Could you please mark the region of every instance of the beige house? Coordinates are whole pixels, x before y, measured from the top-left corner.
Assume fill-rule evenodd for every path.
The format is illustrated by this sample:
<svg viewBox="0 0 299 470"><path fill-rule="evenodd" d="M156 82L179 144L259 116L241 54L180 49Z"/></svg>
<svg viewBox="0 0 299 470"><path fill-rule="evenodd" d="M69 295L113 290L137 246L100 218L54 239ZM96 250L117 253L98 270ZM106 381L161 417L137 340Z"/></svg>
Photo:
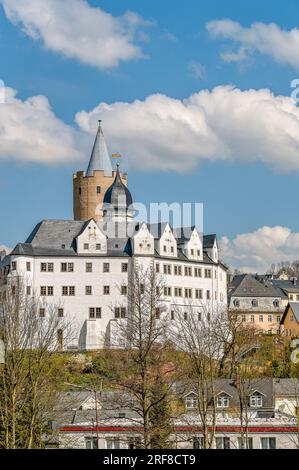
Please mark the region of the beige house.
<svg viewBox="0 0 299 470"><path fill-rule="evenodd" d="M282 318L281 323L283 331L283 333L285 336L290 338L295 337L299 337L299 302L290 302L286 308L285 312Z"/></svg>
<svg viewBox="0 0 299 470"><path fill-rule="evenodd" d="M235 275L229 288L228 300L229 310L230 313L237 313L245 324L253 326L262 333L273 334L279 334L280 330L280 325L288 299L286 295L282 290L268 282L259 280L257 277L247 274Z"/></svg>

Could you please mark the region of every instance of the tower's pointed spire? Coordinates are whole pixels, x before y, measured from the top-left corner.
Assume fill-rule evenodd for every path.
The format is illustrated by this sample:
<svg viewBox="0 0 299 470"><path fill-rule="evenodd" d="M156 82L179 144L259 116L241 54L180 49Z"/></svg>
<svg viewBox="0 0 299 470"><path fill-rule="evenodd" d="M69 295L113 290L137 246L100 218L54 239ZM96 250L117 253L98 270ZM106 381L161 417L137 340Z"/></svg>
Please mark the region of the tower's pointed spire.
<svg viewBox="0 0 299 470"><path fill-rule="evenodd" d="M96 170L103 170L105 176L111 176L113 170L109 155L104 136L101 124L101 121L99 121L99 126L96 137L91 156L86 174L86 176L93 176L93 172Z"/></svg>

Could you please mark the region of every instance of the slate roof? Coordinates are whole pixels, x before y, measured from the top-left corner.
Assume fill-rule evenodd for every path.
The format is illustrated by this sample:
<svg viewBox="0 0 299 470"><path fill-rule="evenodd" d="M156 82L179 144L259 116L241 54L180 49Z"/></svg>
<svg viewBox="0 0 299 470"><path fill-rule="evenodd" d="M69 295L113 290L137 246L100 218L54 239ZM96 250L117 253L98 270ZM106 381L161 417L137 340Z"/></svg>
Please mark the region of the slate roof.
<svg viewBox="0 0 299 470"><path fill-rule="evenodd" d="M90 221L58 220L49 220L45 219L37 224L27 239L25 243L19 243L14 249L10 255L44 256L71 257L78 256L76 249L76 239L84 230ZM116 257L127 257L132 255L131 238L139 228L141 224L132 221L127 224L127 230L128 236L122 237L115 236L111 238L107 238L107 254L97 254L96 257L105 257L109 256ZM155 224L147 224L150 231L155 237L163 235L167 222ZM196 262L207 264L215 264L205 251L203 253L203 260ZM195 260L189 260L179 248L177 258L187 263ZM107 226L107 222L98 222L97 224L104 233L108 230ZM183 233L186 235L186 229L179 228L174 231L174 235ZM203 238L208 242L215 239L215 235L207 235ZM161 255L156 251L155 256L162 259L170 259ZM5 260L9 265L10 259L7 258L0 263L1 267ZM226 270L227 268L223 263L219 262ZM190 227L190 236L193 227ZM95 256L94 254L89 256Z"/></svg>
<svg viewBox="0 0 299 470"><path fill-rule="evenodd" d="M253 275L246 274L242 275L235 276L237 279L234 278L232 282L234 288L231 290L229 295L232 297L281 297L281 291L269 283L263 283L256 279Z"/></svg>
<svg viewBox="0 0 299 470"><path fill-rule="evenodd" d="M203 238L203 244L204 248L211 248L213 247L216 240L216 234L211 234L209 235L204 235Z"/></svg>
<svg viewBox="0 0 299 470"><path fill-rule="evenodd" d="M295 292L299 292L299 281L295 281L295 284L293 281L289 280L282 280L275 279L271 280L272 285L279 288L285 291L286 292L291 292L289 293Z"/></svg>
<svg viewBox="0 0 299 470"><path fill-rule="evenodd" d="M263 406L258 410L270 410L274 408L274 396L273 379L271 378L264 377L260 378L246 379L243 382L243 388L244 392L248 397L252 394L257 391L263 395ZM218 379L215 386L216 394L220 394L223 392L231 397L230 407L239 407L239 398L238 391L236 386L236 382L232 379ZM184 384L176 384L176 392L183 397L185 397L190 393L196 390L195 386L191 382L187 388Z"/></svg>
<svg viewBox="0 0 299 470"><path fill-rule="evenodd" d="M93 148L86 174L86 176L93 176L93 172L97 170L103 170L105 176L112 176L113 169L106 144L102 128L99 121L99 126Z"/></svg>

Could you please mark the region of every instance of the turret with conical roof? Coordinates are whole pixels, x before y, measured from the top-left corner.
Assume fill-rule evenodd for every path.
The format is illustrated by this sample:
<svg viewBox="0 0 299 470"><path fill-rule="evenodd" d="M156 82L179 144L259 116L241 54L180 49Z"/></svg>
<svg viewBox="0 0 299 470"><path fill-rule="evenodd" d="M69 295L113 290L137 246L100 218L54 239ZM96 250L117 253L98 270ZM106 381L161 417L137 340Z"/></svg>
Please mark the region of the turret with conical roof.
<svg viewBox="0 0 299 470"><path fill-rule="evenodd" d="M110 158L104 136L101 121L99 121L99 125L88 166L86 173L82 171L78 171L74 176L73 181L73 200L74 220L88 220L92 218L96 220L101 220L103 216L102 206L105 193L111 186L115 180L117 172L113 170ZM121 176L123 186L127 185L127 174Z"/></svg>
<svg viewBox="0 0 299 470"><path fill-rule="evenodd" d="M99 125L91 156L86 174L86 176L93 176L94 171L103 170L105 176L111 177L113 170L106 143L105 140L104 135L101 124L101 120L99 120Z"/></svg>

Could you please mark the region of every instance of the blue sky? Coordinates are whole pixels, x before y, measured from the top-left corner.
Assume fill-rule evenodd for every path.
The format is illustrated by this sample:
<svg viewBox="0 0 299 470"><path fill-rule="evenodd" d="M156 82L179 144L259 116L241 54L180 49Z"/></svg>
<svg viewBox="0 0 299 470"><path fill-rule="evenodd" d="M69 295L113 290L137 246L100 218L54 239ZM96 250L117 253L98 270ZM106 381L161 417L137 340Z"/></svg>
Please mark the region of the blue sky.
<svg viewBox="0 0 299 470"><path fill-rule="evenodd" d="M36 223L44 218L72 218L72 173L87 166L94 137L91 123L99 104L131 103L138 99L142 102L152 95L163 94L170 100L183 100L203 90L230 85L242 91L268 88L274 95L291 96L290 82L299 76L299 66L287 48L293 46L287 41L281 45L281 55L270 49L266 38L264 49L260 50L259 37L252 39L252 24L258 22L264 25L275 23L279 31L287 32L298 27L298 2L291 0L239 2L231 0L188 1L166 0L160 2L129 0L87 0L90 7L98 8L116 18L122 17L128 10L139 15L127 28L134 28L127 41L135 47L131 58L122 60L115 66L99 63L90 65L69 52L51 48L41 32L36 37L28 32L28 18L25 11L18 11L15 0L2 0L6 10L0 9L0 40L1 66L0 79L4 81L6 87L17 90L17 99L24 103L29 97L40 95L47 98L60 127L65 124L70 140L80 148L80 156L66 155L67 147L60 155L57 149L52 160L48 135L46 153L30 159L30 147L26 151L26 157L22 158L22 137L13 149L0 138L0 244L11 247L24 240ZM237 266L251 267L260 262L251 258L252 247L246 251L242 262L242 246L235 241L238 234L251 234L249 245L262 239L266 244L277 243L267 258L267 264L276 256L294 259L299 248L297 206L299 158L299 143L295 142L284 154L285 134L281 138L281 144L273 141L274 148L281 150L281 162L273 147L273 163L271 149L271 137L277 135L275 129L265 136L267 157L263 157L264 146L260 138L248 137L252 144L252 160L250 156L251 147L239 160L236 150L223 158L220 146L206 155L200 138L192 143L192 148L176 147L169 130L163 136L145 131L143 152L143 135L131 125L125 138L117 136L122 124L122 112L114 107L111 116L103 113L103 125L110 151L118 151L124 155L122 166L129 168L129 183L134 199L148 203L152 201L180 202L201 201L205 203L204 224L205 232L216 232L219 238L228 237L230 245L225 247L227 259ZM265 226L272 228L279 226L293 238L296 250L285 250L283 239L290 245L290 238L276 232L266 239L256 232ZM223 19L239 23L242 30L235 33L213 26L212 33L207 30L207 23ZM246 124L241 131L232 124L224 148L246 131ZM84 111L88 114L88 132L82 132L82 120L75 122L75 114ZM245 50L246 58L230 62L220 54L236 53ZM8 126L2 124L1 119L6 119L0 105L0 137L7 132ZM213 119L213 130L219 129L209 103L208 119ZM281 129L288 125L283 116L273 114L273 122L281 119ZM137 148L127 141L136 138L140 147L140 159ZM154 152L157 162L151 166L147 157ZM137 111L128 106L130 117L138 119ZM31 124L38 133L40 118ZM184 127L177 127L174 135L184 133ZM170 163L165 166L164 161L169 148ZM231 253L232 249L238 250L238 260ZM197 144L201 148L199 157L195 156ZM298 146L297 164L293 151ZM43 6L53 0L39 0ZM23 117L14 131L18 134ZM255 121L250 114L250 129ZM242 140L234 149L244 146ZM245 31L251 28L250 39ZM28 6L38 0L28 0ZM34 28L39 28L37 16ZM93 60L97 61L100 47ZM160 138L159 144L155 145L155 138ZM219 120L226 120L220 112ZM172 154L177 163L172 165ZM254 152L262 156L255 159ZM187 154L186 169L184 163Z"/></svg>

